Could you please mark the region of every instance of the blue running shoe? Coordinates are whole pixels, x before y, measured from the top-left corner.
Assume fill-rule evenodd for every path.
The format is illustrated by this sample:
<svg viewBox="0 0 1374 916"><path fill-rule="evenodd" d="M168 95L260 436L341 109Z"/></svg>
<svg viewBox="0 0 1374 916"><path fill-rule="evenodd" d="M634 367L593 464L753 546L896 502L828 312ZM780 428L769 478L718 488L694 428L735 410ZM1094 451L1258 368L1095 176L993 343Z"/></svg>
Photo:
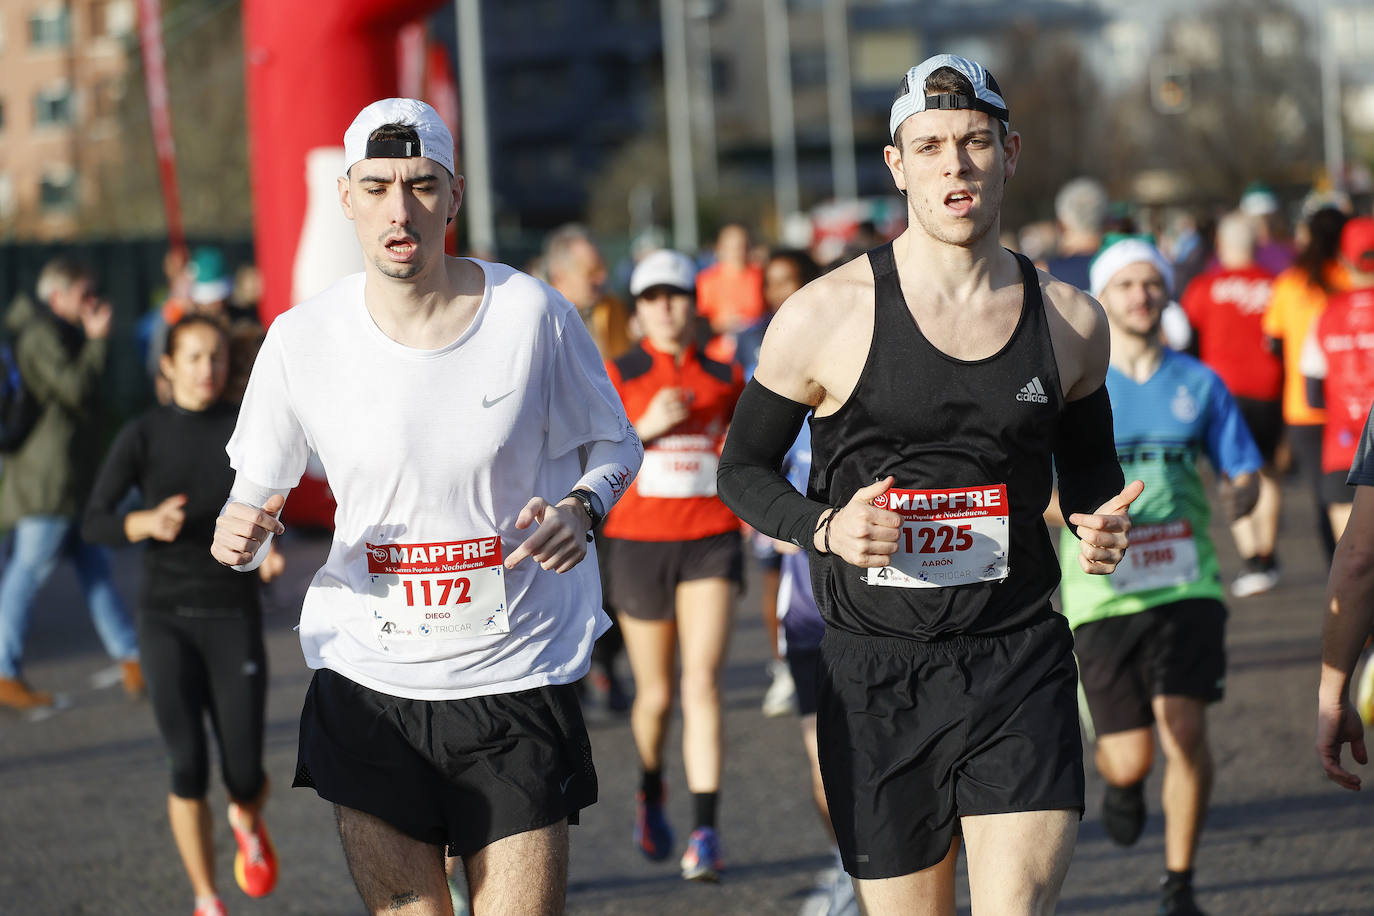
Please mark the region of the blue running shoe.
<svg viewBox="0 0 1374 916"><path fill-rule="evenodd" d="M720 842L714 829L707 827L701 827L694 830L690 836L687 849L681 860L682 876L687 880L718 881L723 867L720 850Z"/></svg>
<svg viewBox="0 0 1374 916"><path fill-rule="evenodd" d="M634 843L647 858L653 861L662 861L670 857L674 839L673 832L665 814L662 802L649 803L641 791L636 796L636 816L633 833Z"/></svg>

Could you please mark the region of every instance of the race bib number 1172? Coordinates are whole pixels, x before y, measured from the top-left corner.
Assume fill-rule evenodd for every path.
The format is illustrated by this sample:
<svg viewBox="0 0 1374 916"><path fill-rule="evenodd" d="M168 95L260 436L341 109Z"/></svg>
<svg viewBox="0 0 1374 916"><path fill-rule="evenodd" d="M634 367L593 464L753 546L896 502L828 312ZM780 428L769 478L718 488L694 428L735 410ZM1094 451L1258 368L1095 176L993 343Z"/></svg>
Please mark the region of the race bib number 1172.
<svg viewBox="0 0 1374 916"><path fill-rule="evenodd" d="M409 544L389 543L366 543L369 590L369 607L379 639L428 640L478 637L509 633L509 628L500 537L493 536L468 540Z"/></svg>

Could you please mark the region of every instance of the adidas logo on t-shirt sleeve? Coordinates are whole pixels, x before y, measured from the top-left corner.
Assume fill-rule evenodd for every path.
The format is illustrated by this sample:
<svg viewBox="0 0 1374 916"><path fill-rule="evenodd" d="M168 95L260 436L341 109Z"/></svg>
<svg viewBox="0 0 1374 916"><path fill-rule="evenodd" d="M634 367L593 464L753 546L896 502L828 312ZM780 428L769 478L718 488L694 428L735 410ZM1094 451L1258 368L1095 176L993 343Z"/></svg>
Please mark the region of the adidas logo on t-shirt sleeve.
<svg viewBox="0 0 1374 916"><path fill-rule="evenodd" d="M1016 396L1016 401L1044 404L1048 403L1049 399L1044 390L1038 377L1032 378L1029 382L1022 386Z"/></svg>

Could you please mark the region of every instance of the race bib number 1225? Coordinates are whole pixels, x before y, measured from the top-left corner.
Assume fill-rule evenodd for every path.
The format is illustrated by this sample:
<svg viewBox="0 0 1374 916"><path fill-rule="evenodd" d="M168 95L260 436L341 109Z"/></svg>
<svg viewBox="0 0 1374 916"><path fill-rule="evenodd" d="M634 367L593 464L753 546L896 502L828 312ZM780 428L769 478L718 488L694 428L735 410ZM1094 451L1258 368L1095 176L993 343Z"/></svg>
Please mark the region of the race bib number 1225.
<svg viewBox="0 0 1374 916"><path fill-rule="evenodd" d="M874 506L896 512L903 517L897 550L887 567L866 570L868 585L914 588L942 587L1005 579L1008 574L1009 510L1005 484L965 488L933 490L892 489L873 501Z"/></svg>

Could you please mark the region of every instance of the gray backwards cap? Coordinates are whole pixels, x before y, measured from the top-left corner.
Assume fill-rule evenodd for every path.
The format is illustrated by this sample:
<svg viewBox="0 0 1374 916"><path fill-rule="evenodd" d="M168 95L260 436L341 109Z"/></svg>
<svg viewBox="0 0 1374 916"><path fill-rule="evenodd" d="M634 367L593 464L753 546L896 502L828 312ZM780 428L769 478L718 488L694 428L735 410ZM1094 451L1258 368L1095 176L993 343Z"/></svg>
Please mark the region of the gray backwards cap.
<svg viewBox="0 0 1374 916"><path fill-rule="evenodd" d="M1006 129L1010 130L1008 109L996 81L988 70L977 62L950 54L940 54L929 58L908 71L904 78L898 98L893 102L890 117L890 133L894 139L900 125L913 114L932 109L971 109L984 112L1000 120ZM927 96L925 90L926 81L937 69L949 67L968 78L974 90L975 99L970 101L956 95L946 94Z"/></svg>

